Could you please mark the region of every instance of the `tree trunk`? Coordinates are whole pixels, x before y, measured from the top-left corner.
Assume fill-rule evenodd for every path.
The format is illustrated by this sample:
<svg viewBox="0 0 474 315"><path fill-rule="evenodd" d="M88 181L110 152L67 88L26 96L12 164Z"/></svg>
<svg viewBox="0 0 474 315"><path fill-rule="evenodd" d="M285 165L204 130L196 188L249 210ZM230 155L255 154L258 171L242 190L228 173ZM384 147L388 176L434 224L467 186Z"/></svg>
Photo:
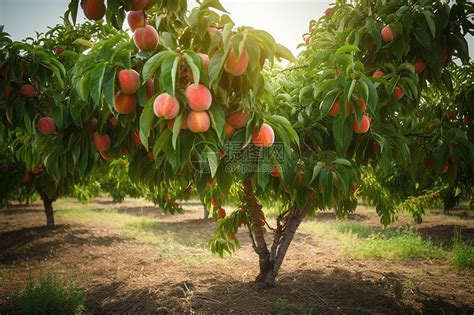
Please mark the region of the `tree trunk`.
<svg viewBox="0 0 474 315"><path fill-rule="evenodd" d="M46 225L49 227L54 227L55 225L54 215L53 210L53 205L54 199L50 197L45 193L39 190L38 191L43 201L46 218Z"/></svg>
<svg viewBox="0 0 474 315"><path fill-rule="evenodd" d="M207 206L208 205L203 204L204 209L203 216L204 219L208 219L209 217L209 212Z"/></svg>

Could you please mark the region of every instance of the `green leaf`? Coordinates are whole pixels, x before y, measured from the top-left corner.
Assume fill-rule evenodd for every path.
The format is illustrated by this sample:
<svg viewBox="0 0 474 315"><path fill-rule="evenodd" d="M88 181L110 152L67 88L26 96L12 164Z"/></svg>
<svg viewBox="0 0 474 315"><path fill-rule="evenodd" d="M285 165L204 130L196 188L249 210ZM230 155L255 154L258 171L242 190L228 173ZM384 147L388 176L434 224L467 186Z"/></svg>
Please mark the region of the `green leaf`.
<svg viewBox="0 0 474 315"><path fill-rule="evenodd" d="M217 153L209 147L207 147L206 150L205 154L207 158L209 165L211 173L211 177L214 177L217 171L218 163Z"/></svg>
<svg viewBox="0 0 474 315"><path fill-rule="evenodd" d="M317 178L317 177L320 173L323 168L324 168L326 164L323 162L319 161L315 166L313 170L312 179L311 177L310 184Z"/></svg>
<svg viewBox="0 0 474 315"><path fill-rule="evenodd" d="M419 27L418 27L416 28L415 29L415 37L420 44L425 48L429 50L431 49L431 39L429 35L423 28Z"/></svg>
<svg viewBox="0 0 474 315"><path fill-rule="evenodd" d="M183 116L183 112L181 112L176 118L173 125L172 132L172 143L173 149L177 150L176 149L176 143L181 130L181 123Z"/></svg>
<svg viewBox="0 0 474 315"><path fill-rule="evenodd" d="M176 78L179 62L179 57L176 57L173 63L172 69L171 72L172 87L173 93L172 95L174 96L174 93L176 89Z"/></svg>
<svg viewBox="0 0 474 315"><path fill-rule="evenodd" d="M199 84L200 80L200 72L198 67L194 62L193 58L187 53L186 54L185 52L184 57L192 72L193 76L193 80L195 84Z"/></svg>
<svg viewBox="0 0 474 315"><path fill-rule="evenodd" d="M170 51L162 51L148 59L144 66L143 65L142 74L143 81L147 80L154 75L163 62L165 58L171 55L175 55L175 53Z"/></svg>
<svg viewBox="0 0 474 315"><path fill-rule="evenodd" d="M346 120L344 115L338 115L333 123L333 129L334 139L336 147L337 153L344 154L347 150L349 146L352 139L352 133L353 135L352 129L348 121Z"/></svg>
<svg viewBox="0 0 474 315"><path fill-rule="evenodd" d="M95 104L99 105L100 101L104 76L106 64L102 63L94 67L91 74L90 88L91 92L91 96Z"/></svg>
<svg viewBox="0 0 474 315"><path fill-rule="evenodd" d="M140 138L143 145L147 150L149 146L148 143L148 139L155 115L154 116L153 105L153 99L151 99L146 105L140 117Z"/></svg>
<svg viewBox="0 0 474 315"><path fill-rule="evenodd" d="M351 162L346 159L342 158L339 158L333 161L334 164L338 164L343 165L348 167L352 167L352 166Z"/></svg>
<svg viewBox="0 0 474 315"><path fill-rule="evenodd" d="M283 58L287 60L292 62L296 62L296 59L290 50L286 47L282 45L277 43L276 45L276 49L275 53L276 57Z"/></svg>
<svg viewBox="0 0 474 315"><path fill-rule="evenodd" d="M436 26L434 18L434 14L432 12L425 10L422 11L422 12L425 17L425 18L430 30L433 37L434 39L436 36Z"/></svg>
<svg viewBox="0 0 474 315"><path fill-rule="evenodd" d="M353 45L344 45L336 50L335 54L338 55L344 54L350 52L359 52L360 50L357 46Z"/></svg>

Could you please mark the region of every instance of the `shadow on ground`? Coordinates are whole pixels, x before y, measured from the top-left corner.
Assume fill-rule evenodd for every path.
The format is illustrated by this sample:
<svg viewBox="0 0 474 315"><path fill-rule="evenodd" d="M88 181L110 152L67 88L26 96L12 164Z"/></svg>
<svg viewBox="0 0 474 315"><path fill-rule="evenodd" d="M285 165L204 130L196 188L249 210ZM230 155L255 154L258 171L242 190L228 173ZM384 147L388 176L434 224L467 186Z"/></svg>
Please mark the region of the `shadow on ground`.
<svg viewBox="0 0 474 315"><path fill-rule="evenodd" d="M68 225L58 225L53 228L42 226L31 227L0 233L0 263L9 263L26 259L41 259L52 255L57 250L64 248L64 246L72 247L76 247L88 245L97 246L110 246L115 242L123 241L122 238L114 236L96 236L90 230L83 228L72 228Z"/></svg>

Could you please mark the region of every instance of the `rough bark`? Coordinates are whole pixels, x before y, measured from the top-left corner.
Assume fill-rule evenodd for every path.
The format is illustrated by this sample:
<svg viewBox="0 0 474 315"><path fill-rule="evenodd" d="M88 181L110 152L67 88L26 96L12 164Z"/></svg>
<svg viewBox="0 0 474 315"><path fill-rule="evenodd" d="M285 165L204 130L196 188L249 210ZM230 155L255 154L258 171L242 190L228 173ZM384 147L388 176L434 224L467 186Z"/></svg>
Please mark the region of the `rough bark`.
<svg viewBox="0 0 474 315"><path fill-rule="evenodd" d="M55 225L54 215L53 208L53 203L55 199L56 198L51 198L49 195L38 189L38 193L39 193L43 201L44 208L46 217L46 225L49 227L54 227Z"/></svg>
<svg viewBox="0 0 474 315"><path fill-rule="evenodd" d="M264 228L260 226L261 222L260 214L262 207L258 202L254 194L252 185L250 181L245 181L243 186L246 198L246 204L248 209L249 209L252 227L252 231L254 244L253 247L259 258L259 263L260 273L256 280L258 282L263 282L263 277L270 269L270 253L267 246L264 235Z"/></svg>

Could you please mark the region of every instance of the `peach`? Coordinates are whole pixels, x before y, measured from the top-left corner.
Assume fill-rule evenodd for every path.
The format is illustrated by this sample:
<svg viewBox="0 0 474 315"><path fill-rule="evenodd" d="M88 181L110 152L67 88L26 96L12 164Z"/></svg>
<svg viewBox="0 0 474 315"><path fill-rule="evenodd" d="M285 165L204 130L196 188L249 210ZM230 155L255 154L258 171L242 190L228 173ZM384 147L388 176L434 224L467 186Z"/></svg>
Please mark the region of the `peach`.
<svg viewBox="0 0 474 315"><path fill-rule="evenodd" d="M340 103L337 101L336 101L331 108L331 109L328 114L329 115L333 117L336 117L339 112L340 108Z"/></svg>
<svg viewBox="0 0 474 315"><path fill-rule="evenodd" d="M236 54L232 51L230 52L227 60L225 65L225 69L226 71L234 76L239 76L243 74L246 70L249 62L249 56L247 50L244 49L241 54L239 58L237 58Z"/></svg>
<svg viewBox="0 0 474 315"><path fill-rule="evenodd" d="M115 97L114 102L114 108L118 113L123 114L128 114L134 111L136 107L137 101L135 95L131 95L122 93L123 92L118 92Z"/></svg>
<svg viewBox="0 0 474 315"><path fill-rule="evenodd" d="M152 6L151 0L132 0L132 10L135 11L139 11L143 10L148 9L151 4Z"/></svg>
<svg viewBox="0 0 474 315"><path fill-rule="evenodd" d="M218 219L219 218L224 218L226 216L226 212L224 208L219 208L217 212Z"/></svg>
<svg viewBox="0 0 474 315"><path fill-rule="evenodd" d="M91 20L99 20L103 18L105 14L106 8L104 2L104 0L84 0L81 6L83 10L86 17Z"/></svg>
<svg viewBox="0 0 474 315"><path fill-rule="evenodd" d="M372 144L372 149L374 154L377 155L381 152L381 148L379 143L377 142L379 141L374 141Z"/></svg>
<svg viewBox="0 0 474 315"><path fill-rule="evenodd" d="M271 126L265 123L263 123L258 131L256 129L253 133L252 136L252 141L256 147L269 147L273 145L275 138L274 132Z"/></svg>
<svg viewBox="0 0 474 315"><path fill-rule="evenodd" d="M200 58L201 58L203 65L206 70L208 70L210 61L209 58L210 57L206 54L201 53L197 53Z"/></svg>
<svg viewBox="0 0 474 315"><path fill-rule="evenodd" d="M374 72L372 76L372 77L377 78L382 78L384 76L384 72L383 72L379 70L378 70Z"/></svg>
<svg viewBox="0 0 474 315"><path fill-rule="evenodd" d="M44 135L49 135L53 134L56 130L56 126L54 122L53 118L49 117L43 117L37 120L37 128L40 133Z"/></svg>
<svg viewBox="0 0 474 315"><path fill-rule="evenodd" d="M218 199L214 198L212 198L211 201L211 205L216 207L220 205L220 203Z"/></svg>
<svg viewBox="0 0 474 315"><path fill-rule="evenodd" d="M97 127L98 121L95 117L93 117L87 121L85 127L86 130L88 134L92 134L96 131Z"/></svg>
<svg viewBox="0 0 474 315"><path fill-rule="evenodd" d="M55 50L55 54L58 55L62 54L64 50L64 49L60 47L56 47Z"/></svg>
<svg viewBox="0 0 474 315"><path fill-rule="evenodd" d="M367 112L366 111L366 104L364 100L359 96L358 97L358 103L360 108L363 113Z"/></svg>
<svg viewBox="0 0 474 315"><path fill-rule="evenodd" d="M310 37L310 35L306 35L304 38L305 43L308 45L310 44L311 35Z"/></svg>
<svg viewBox="0 0 474 315"><path fill-rule="evenodd" d="M212 103L212 95L208 88L201 84L192 84L187 87L185 92L187 99L188 105L192 110L197 111L201 111L208 110Z"/></svg>
<svg viewBox="0 0 474 315"><path fill-rule="evenodd" d="M235 131L234 127L228 123L226 122L224 125L224 127L225 133L228 138L231 138L233 135Z"/></svg>
<svg viewBox="0 0 474 315"><path fill-rule="evenodd" d="M30 84L25 84L21 86L19 91L21 95L25 97L30 98L34 97L36 94L35 88Z"/></svg>
<svg viewBox="0 0 474 315"><path fill-rule="evenodd" d="M333 8L329 8L331 7L327 8L326 8L324 12L325 15L329 17L330 16L331 16L333 12Z"/></svg>
<svg viewBox="0 0 474 315"><path fill-rule="evenodd" d="M155 87L154 80L150 78L146 82L146 93L147 99L149 99L153 96L155 95Z"/></svg>
<svg viewBox="0 0 474 315"><path fill-rule="evenodd" d="M111 140L108 134L100 134L97 132L95 132L93 136L93 141L95 146L98 151L107 151L111 146Z"/></svg>
<svg viewBox="0 0 474 315"><path fill-rule="evenodd" d="M208 31L210 35L212 35L218 33L219 33L219 29L215 27L208 27Z"/></svg>
<svg viewBox="0 0 474 315"><path fill-rule="evenodd" d="M236 111L227 116L225 120L229 124L236 129L242 128L246 125L250 118L250 113L245 112L241 111Z"/></svg>
<svg viewBox="0 0 474 315"><path fill-rule="evenodd" d="M163 93L156 97L153 106L154 112L157 117L162 117L165 119L171 119L176 117L179 112L180 106L178 100L169 94L167 93Z"/></svg>
<svg viewBox="0 0 474 315"><path fill-rule="evenodd" d="M430 155L426 155L428 156L425 156L424 160L424 164L425 168L430 169L433 167L434 161L432 156Z"/></svg>
<svg viewBox="0 0 474 315"><path fill-rule="evenodd" d="M155 158L154 157L153 151L149 151L149 153L148 151L146 155L148 159L148 160L153 161L154 161Z"/></svg>
<svg viewBox="0 0 474 315"><path fill-rule="evenodd" d="M449 168L449 162L447 161L445 161L442 166L437 169L438 173L443 174L447 173L447 172Z"/></svg>
<svg viewBox="0 0 474 315"><path fill-rule="evenodd" d="M358 123L356 119L354 119L352 127L355 133L361 134L365 133L369 130L370 126L370 120L368 116L364 115L363 114L360 124Z"/></svg>
<svg viewBox="0 0 474 315"><path fill-rule="evenodd" d="M23 183L25 183L25 184L29 182L30 181L30 177L29 172L24 172L23 175L22 180L23 178Z"/></svg>
<svg viewBox="0 0 474 315"><path fill-rule="evenodd" d="M272 170L271 175L275 177L279 177L281 173L280 172L280 166L278 164L274 164L272 167Z"/></svg>
<svg viewBox="0 0 474 315"><path fill-rule="evenodd" d="M194 132L195 133L203 133L207 131L210 127L210 118L207 112L205 111L192 111L188 114L187 119L187 125L190 131Z"/></svg>
<svg viewBox="0 0 474 315"><path fill-rule="evenodd" d="M185 116L183 116L181 121L180 128L182 130L188 129L187 128L187 117ZM176 118L174 118L167 121L167 127L171 132L173 129Z"/></svg>
<svg viewBox="0 0 474 315"><path fill-rule="evenodd" d="M142 11L131 11L128 13L127 20L128 24L132 32L139 28L145 27L146 23L147 25L147 21L146 14Z"/></svg>
<svg viewBox="0 0 474 315"><path fill-rule="evenodd" d="M394 88L393 93L394 96L396 100L401 100L403 98L404 94L403 90L399 87L398 86Z"/></svg>
<svg viewBox="0 0 474 315"><path fill-rule="evenodd" d="M134 142L137 146L141 146L142 144L139 134L139 132L137 130L133 129L131 131L131 135Z"/></svg>
<svg viewBox="0 0 474 315"><path fill-rule="evenodd" d="M108 120L110 124L114 127L118 124L118 122L115 116L111 115Z"/></svg>
<svg viewBox="0 0 474 315"><path fill-rule="evenodd" d="M417 60L414 64L416 74L420 74L425 70L426 64L425 62L421 60Z"/></svg>
<svg viewBox="0 0 474 315"><path fill-rule="evenodd" d="M119 71L118 76L118 80L120 89L122 93L127 94L132 94L136 93L136 92L140 86L140 76L138 72L132 69L125 69L127 70L123 70Z"/></svg>
<svg viewBox="0 0 474 315"><path fill-rule="evenodd" d="M463 118L463 122L466 126L470 126L472 123L472 119L469 115L465 115Z"/></svg>
<svg viewBox="0 0 474 315"><path fill-rule="evenodd" d="M381 35L384 42L387 43L393 41L393 35L392 30L391 30L389 25L386 25L381 31Z"/></svg>
<svg viewBox="0 0 474 315"><path fill-rule="evenodd" d="M146 26L136 29L133 34L133 40L137 48L143 51L151 51L155 50L158 45L159 41L159 36L155 28L147 24Z"/></svg>

